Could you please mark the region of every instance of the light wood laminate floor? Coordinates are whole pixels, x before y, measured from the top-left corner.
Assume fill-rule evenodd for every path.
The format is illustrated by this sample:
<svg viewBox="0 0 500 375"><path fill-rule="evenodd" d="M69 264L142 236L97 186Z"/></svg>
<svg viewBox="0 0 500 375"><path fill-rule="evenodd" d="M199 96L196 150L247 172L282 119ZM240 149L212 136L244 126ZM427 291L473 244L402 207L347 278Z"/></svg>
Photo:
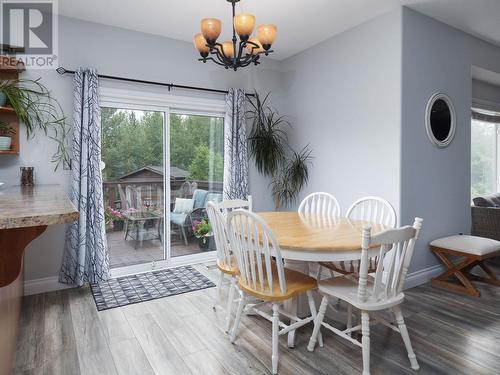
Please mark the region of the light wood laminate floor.
<svg viewBox="0 0 500 375"><path fill-rule="evenodd" d="M80 288L27 297L23 301L22 325L15 366L15 374L75 375L80 374L155 374L159 375L240 374L270 374L271 356L271 326L269 322L253 316L244 316L238 340L232 345L223 331L224 315L222 308L214 312L210 305L215 288L209 289L100 312L97 311L89 288ZM403 306L406 321L421 368L419 372L411 371L400 335L382 326L374 326L371 330L372 355L371 366L372 374L476 374L500 374L500 303L500 288L478 284L483 295L480 299L457 295L426 284L406 291L407 298ZM324 332L325 346L310 354L306 348L312 328L308 326L298 331L295 350L287 348L286 337L280 338L280 374L360 374L362 361L360 349L333 334ZM198 266L199 270L213 278L216 270Z"/></svg>

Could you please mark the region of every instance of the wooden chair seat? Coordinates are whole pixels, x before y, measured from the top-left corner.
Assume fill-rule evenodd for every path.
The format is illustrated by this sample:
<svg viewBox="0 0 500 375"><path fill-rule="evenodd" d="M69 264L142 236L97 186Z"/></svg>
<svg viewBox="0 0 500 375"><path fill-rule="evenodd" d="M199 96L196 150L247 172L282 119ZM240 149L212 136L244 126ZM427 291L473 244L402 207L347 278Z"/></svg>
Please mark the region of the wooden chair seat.
<svg viewBox="0 0 500 375"><path fill-rule="evenodd" d="M471 281L479 281L493 285L500 286L500 280L488 266L484 262L485 260L500 256L500 241L480 237L464 235L459 235L442 238L432 241L430 245L431 250L441 261L447 270L431 280L434 285L450 290L472 296L479 297L481 292L473 285ZM487 277L481 276L471 273L472 269L478 266L486 273ZM459 284L450 280L453 277Z"/></svg>
<svg viewBox="0 0 500 375"><path fill-rule="evenodd" d="M286 293L282 293L280 289L280 285L278 281L278 276L276 271L276 267L272 266L272 278L274 280L272 290L270 290L267 280L267 276L263 276L266 280L264 290L256 289L251 285L246 284L240 280L239 285L240 289L253 296L259 299L267 301L283 301L310 290L316 289L317 285L316 279L300 272L285 268L284 271L287 287Z"/></svg>
<svg viewBox="0 0 500 375"><path fill-rule="evenodd" d="M219 270L223 273L228 275L235 276L239 274L239 270L235 259L234 256L231 256L231 263L230 261L231 266L226 265L219 261L221 260L217 260L217 266Z"/></svg>

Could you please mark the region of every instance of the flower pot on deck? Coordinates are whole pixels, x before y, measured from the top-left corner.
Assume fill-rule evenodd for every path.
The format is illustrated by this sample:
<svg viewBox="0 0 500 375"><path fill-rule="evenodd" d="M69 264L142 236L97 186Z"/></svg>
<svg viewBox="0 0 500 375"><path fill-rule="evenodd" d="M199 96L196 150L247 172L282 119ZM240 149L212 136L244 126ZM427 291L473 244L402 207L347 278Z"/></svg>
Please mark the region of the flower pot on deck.
<svg viewBox="0 0 500 375"><path fill-rule="evenodd" d="M122 231L124 227L124 221L122 220L114 220L113 223L113 230L116 231Z"/></svg>

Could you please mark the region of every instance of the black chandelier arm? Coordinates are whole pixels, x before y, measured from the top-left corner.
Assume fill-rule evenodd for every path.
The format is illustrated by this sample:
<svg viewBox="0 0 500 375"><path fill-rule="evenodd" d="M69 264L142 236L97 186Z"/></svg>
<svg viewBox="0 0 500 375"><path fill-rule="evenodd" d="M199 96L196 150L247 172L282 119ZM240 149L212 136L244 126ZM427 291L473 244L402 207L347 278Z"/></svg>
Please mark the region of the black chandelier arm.
<svg viewBox="0 0 500 375"><path fill-rule="evenodd" d="M248 61L242 62L240 63L240 67L245 67L251 64L252 63L258 64L258 62L257 62L252 59L250 60L246 60Z"/></svg>
<svg viewBox="0 0 500 375"><path fill-rule="evenodd" d="M246 46L247 43L245 42L241 42L239 43L238 56L238 62L242 57L243 51Z"/></svg>
<svg viewBox="0 0 500 375"><path fill-rule="evenodd" d="M261 47L258 44L253 42L249 40L248 40L244 42L245 44L245 46L246 48L249 43L252 47L251 50L253 55L253 53L254 49L258 49Z"/></svg>
<svg viewBox="0 0 500 375"><path fill-rule="evenodd" d="M212 61L218 65L223 66L227 65L226 64L222 62L217 61L217 60L212 57L207 57L205 58L200 58L199 61L203 61L204 62L208 61Z"/></svg>
<svg viewBox="0 0 500 375"><path fill-rule="evenodd" d="M222 65L226 67L229 65L229 67L232 63L232 61L227 59L227 58L225 55L221 54L219 50L214 50L216 51L212 52L213 54Z"/></svg>
<svg viewBox="0 0 500 375"><path fill-rule="evenodd" d="M219 59L220 61L225 62L226 62L226 65L231 65L233 61L233 59L228 57L225 53L222 44L217 42L213 45L209 45L211 53L216 55Z"/></svg>
<svg viewBox="0 0 500 375"><path fill-rule="evenodd" d="M241 66L245 66L249 64L247 63L253 61L254 55L246 54L244 57L239 59L239 65Z"/></svg>

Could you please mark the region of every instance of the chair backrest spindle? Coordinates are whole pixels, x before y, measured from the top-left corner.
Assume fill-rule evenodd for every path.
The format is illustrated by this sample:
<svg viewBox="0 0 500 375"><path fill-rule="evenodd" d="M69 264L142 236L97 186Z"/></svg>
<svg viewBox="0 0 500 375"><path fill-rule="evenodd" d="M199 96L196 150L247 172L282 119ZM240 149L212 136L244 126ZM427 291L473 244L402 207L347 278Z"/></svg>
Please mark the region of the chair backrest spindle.
<svg viewBox="0 0 500 375"><path fill-rule="evenodd" d="M253 213L245 210L236 210L228 213L228 228L230 239L231 247L234 251L240 272L240 278L243 283L257 290L263 291L267 290L271 293L276 282L279 283L281 293L286 293L286 283L284 271L284 267L279 246L275 237L271 230L263 220Z"/></svg>
<svg viewBox="0 0 500 375"><path fill-rule="evenodd" d="M361 302L365 302L368 296L368 286L367 282L369 265L369 259L368 254L371 248L379 248L378 254L379 260L375 274L375 278L371 295L377 301L381 301L393 298L402 292L403 286L412 257L416 240L422 225L423 220L416 217L413 226L407 226L395 229L391 229L374 235L371 234L371 226L368 225L363 228L362 243L362 251L358 285L358 298ZM389 256L388 262L384 262L386 256ZM392 256L390 250L394 250Z"/></svg>
<svg viewBox="0 0 500 375"><path fill-rule="evenodd" d="M251 212L252 206L252 197L249 195L246 201L241 199L233 200L225 200L219 203L212 201L207 202L206 209L207 207L207 212L214 236L217 250L217 257L219 264L230 269L235 266L231 251L227 229L227 222L226 217L228 212L235 209L242 208L248 208Z"/></svg>
<svg viewBox="0 0 500 375"><path fill-rule="evenodd" d="M235 266L231 256L231 251L229 243L228 234L226 224L226 219L219 208L217 203L210 201L207 204L207 212L214 236L216 247L217 255L217 259L220 265L224 267L230 268Z"/></svg>
<svg viewBox="0 0 500 375"><path fill-rule="evenodd" d="M340 217L341 213L341 209L339 204L336 198L332 195L328 193L324 192L317 192L309 195L303 199L299 206L298 211L299 213L308 214L315 214L323 216L334 217Z"/></svg>
<svg viewBox="0 0 500 375"><path fill-rule="evenodd" d="M396 212L390 203L386 200L382 198L374 196L368 196L359 199L350 206L347 212L346 216L351 219L367 221L380 224L393 228L396 226L397 222Z"/></svg>

